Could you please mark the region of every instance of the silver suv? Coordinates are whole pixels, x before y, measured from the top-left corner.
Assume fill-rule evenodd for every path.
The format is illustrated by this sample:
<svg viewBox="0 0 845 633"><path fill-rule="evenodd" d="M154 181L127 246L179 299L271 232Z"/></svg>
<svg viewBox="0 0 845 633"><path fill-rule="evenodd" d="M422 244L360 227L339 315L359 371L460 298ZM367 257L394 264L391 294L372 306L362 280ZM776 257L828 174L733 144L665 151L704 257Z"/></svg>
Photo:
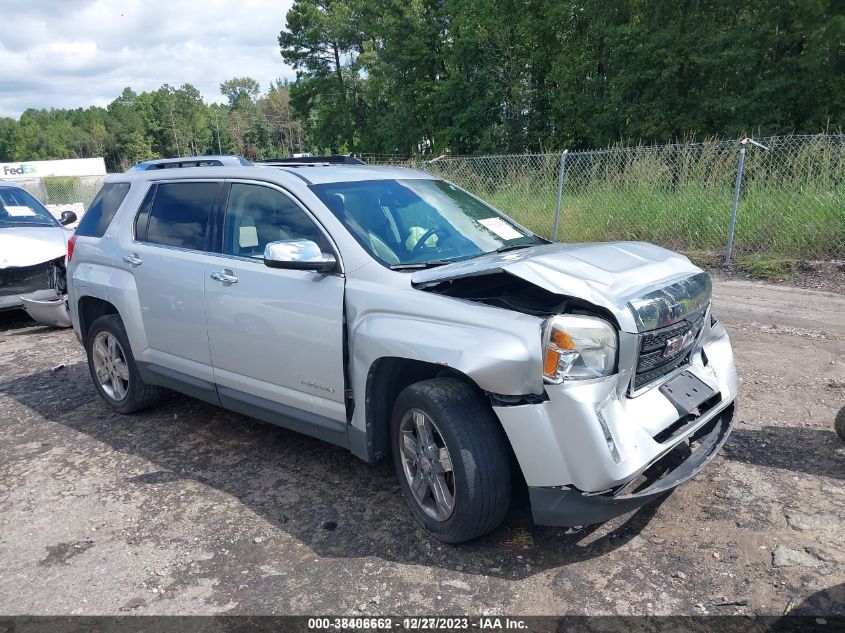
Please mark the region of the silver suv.
<svg viewBox="0 0 845 633"><path fill-rule="evenodd" d="M737 380L729 337L711 314L711 279L682 256L642 242L564 245L547 242L457 186L416 170L339 165L315 167L203 167L122 174L108 179L96 214L88 213L68 244L69 307L76 334L86 348L91 375L101 397L124 415L155 404L164 387L343 446L368 463L390 456L412 515L435 537L452 544L492 531L507 515L513 486L527 484L535 523L558 526L587 525L636 509L693 476L721 448L733 424Z"/></svg>

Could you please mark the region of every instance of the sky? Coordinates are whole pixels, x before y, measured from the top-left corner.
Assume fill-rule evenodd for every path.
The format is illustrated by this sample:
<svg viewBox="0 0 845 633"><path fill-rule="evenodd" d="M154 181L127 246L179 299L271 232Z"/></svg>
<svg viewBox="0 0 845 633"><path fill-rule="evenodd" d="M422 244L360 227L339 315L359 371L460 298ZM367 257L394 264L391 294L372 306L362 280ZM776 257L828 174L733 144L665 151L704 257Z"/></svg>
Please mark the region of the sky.
<svg viewBox="0 0 845 633"><path fill-rule="evenodd" d="M218 83L236 76L250 76L258 80L263 91L278 78L293 79L295 72L282 61L277 39L293 0L0 0L0 116L18 117L27 108L71 108L108 105L128 86L137 92L155 89L166 83L176 87L188 82L196 87L207 101L223 102Z"/></svg>

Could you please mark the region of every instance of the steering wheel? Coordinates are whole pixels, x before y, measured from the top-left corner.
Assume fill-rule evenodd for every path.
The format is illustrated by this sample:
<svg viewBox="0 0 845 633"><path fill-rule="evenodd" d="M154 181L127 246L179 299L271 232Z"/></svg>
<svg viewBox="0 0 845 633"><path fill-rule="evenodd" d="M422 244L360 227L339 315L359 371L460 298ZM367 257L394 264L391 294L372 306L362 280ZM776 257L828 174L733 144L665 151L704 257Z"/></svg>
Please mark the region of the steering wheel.
<svg viewBox="0 0 845 633"><path fill-rule="evenodd" d="M415 244L411 251L411 256L418 254L420 250L424 247L426 241L434 235L442 235L444 238L449 236L450 232L443 227L435 227L425 232Z"/></svg>

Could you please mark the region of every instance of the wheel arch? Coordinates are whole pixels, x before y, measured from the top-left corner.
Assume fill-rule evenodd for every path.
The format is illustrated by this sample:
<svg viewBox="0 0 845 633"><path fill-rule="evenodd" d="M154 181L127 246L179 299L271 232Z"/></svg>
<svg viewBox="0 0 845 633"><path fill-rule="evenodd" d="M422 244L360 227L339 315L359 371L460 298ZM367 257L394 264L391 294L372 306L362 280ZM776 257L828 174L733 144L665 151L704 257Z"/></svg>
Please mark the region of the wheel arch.
<svg viewBox="0 0 845 633"><path fill-rule="evenodd" d="M97 297L85 295L79 298L77 305L81 340L86 341L91 325L99 318L109 314L116 314L120 316L119 312L116 306L107 300Z"/></svg>
<svg viewBox="0 0 845 633"><path fill-rule="evenodd" d="M456 378L470 386L486 399L486 394L472 378L456 369L440 364L408 358L390 356L377 359L371 364L367 375L365 397L365 419L372 460L378 461L390 454L389 437L390 418L393 406L400 392L409 385L433 378L446 377Z"/></svg>
<svg viewBox="0 0 845 633"><path fill-rule="evenodd" d="M91 325L97 318L106 314L117 314L123 322L132 351L138 361L143 359L147 344L139 295L133 274L119 269L100 266L80 266L73 273L74 283L69 294L70 299L75 299L70 308L72 320L78 321L80 342L84 344Z"/></svg>

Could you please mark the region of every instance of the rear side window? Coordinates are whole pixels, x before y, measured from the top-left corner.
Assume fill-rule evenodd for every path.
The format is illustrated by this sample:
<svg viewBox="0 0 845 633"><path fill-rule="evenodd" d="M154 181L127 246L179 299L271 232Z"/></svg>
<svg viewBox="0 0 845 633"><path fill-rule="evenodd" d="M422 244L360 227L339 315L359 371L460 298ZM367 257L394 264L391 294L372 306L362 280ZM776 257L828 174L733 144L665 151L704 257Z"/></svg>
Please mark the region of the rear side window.
<svg viewBox="0 0 845 633"><path fill-rule="evenodd" d="M142 205L142 210L136 225L136 238L145 242L201 251L208 250L206 240L211 212L221 184L217 182L182 182L180 183L162 183L157 186L149 211L145 227L140 226L142 217L146 215L145 209L147 204Z"/></svg>
<svg viewBox="0 0 845 633"><path fill-rule="evenodd" d="M146 241L146 233L149 220L150 211L154 200L158 185L153 184L148 191L142 203L135 221L135 232L134 230L135 239L139 241Z"/></svg>
<svg viewBox="0 0 845 633"><path fill-rule="evenodd" d="M102 237L130 189L130 183L106 183L100 190L80 222L76 230L76 236Z"/></svg>

